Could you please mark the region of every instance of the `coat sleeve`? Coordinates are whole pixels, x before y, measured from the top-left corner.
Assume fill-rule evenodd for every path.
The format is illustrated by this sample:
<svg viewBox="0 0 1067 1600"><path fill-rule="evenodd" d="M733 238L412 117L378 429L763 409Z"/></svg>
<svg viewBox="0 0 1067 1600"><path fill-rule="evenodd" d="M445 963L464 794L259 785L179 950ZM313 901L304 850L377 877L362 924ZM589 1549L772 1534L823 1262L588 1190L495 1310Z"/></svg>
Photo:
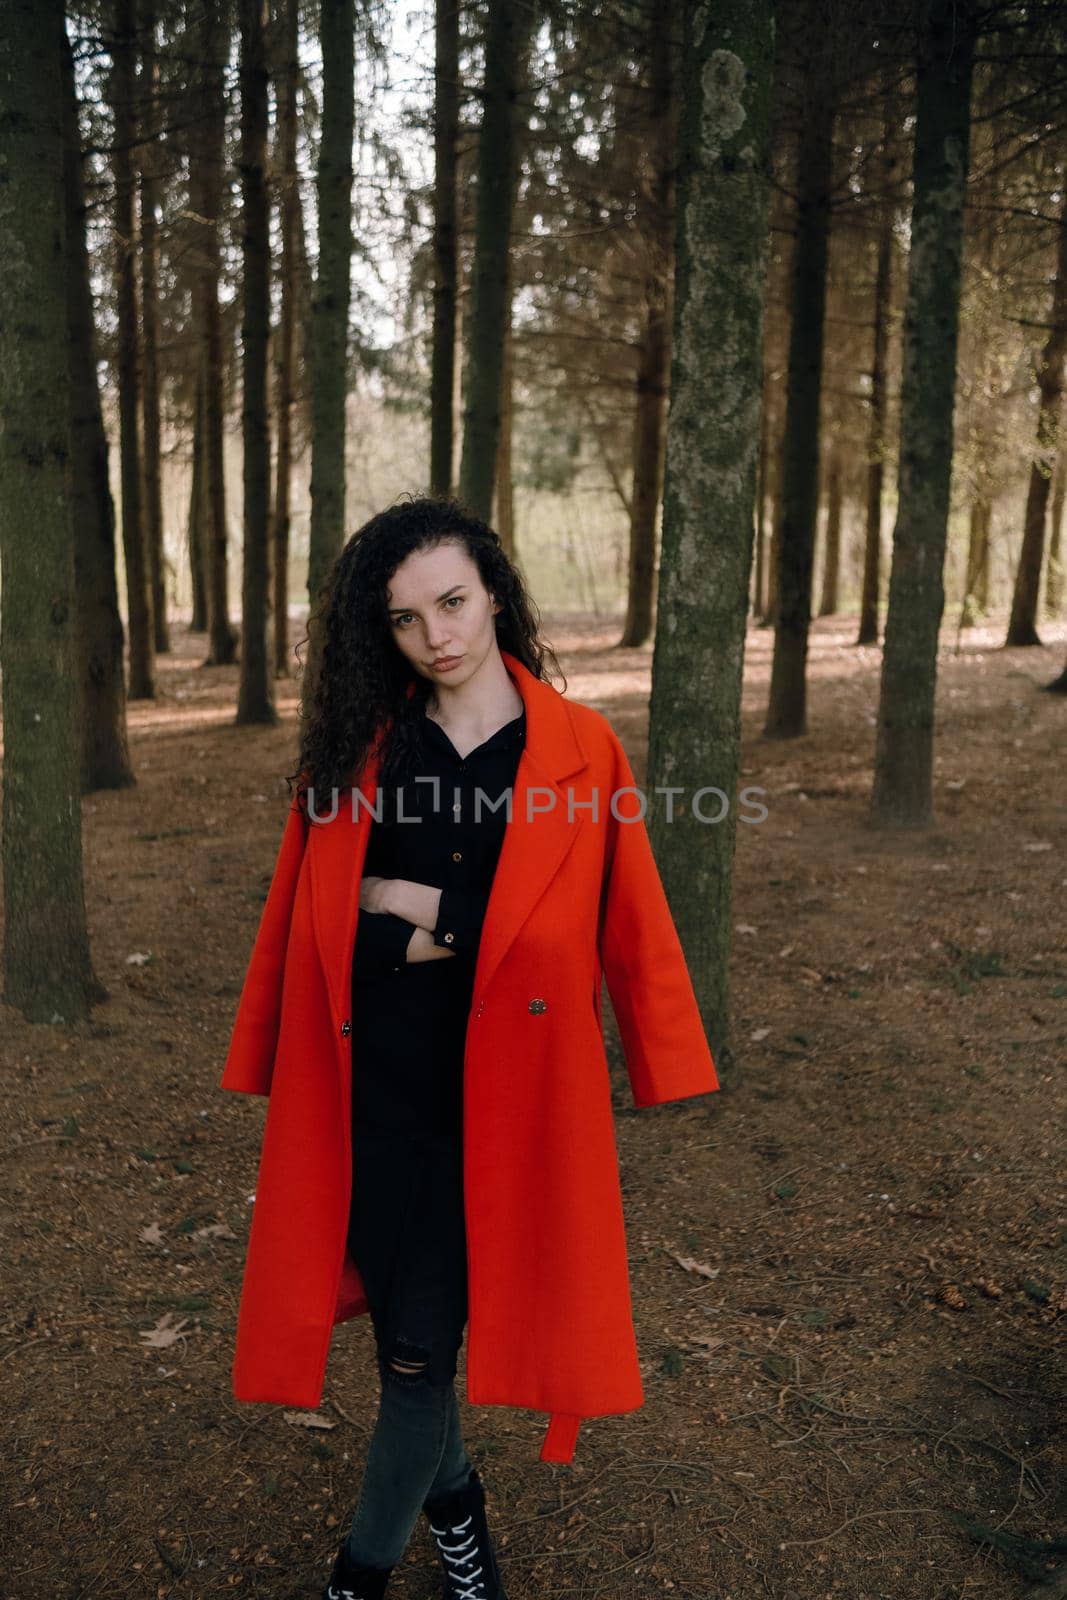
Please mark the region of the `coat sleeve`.
<svg viewBox="0 0 1067 1600"><path fill-rule="evenodd" d="M719 1083L686 962L661 881L644 820L639 815L638 795L622 793L614 804L622 819L613 814L610 794L602 799L606 813L607 841L598 951L618 1025L635 1107L641 1108L718 1090ZM612 730L614 753L613 793L635 786L632 770L622 746Z"/></svg>
<svg viewBox="0 0 1067 1600"><path fill-rule="evenodd" d="M241 993L220 1088L269 1096L280 1022L283 971L298 878L304 857L309 824L294 800L289 812L269 889Z"/></svg>

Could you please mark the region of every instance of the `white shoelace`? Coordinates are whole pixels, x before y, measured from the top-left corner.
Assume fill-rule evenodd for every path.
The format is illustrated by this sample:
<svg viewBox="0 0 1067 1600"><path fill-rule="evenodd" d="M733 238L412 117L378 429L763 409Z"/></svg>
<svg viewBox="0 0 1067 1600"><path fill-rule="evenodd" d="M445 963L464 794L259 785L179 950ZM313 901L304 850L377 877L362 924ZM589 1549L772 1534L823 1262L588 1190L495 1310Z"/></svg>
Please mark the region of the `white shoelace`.
<svg viewBox="0 0 1067 1600"><path fill-rule="evenodd" d="M461 1571L475 1558L476 1542L473 1533L468 1531L474 1518L468 1516L464 1521L451 1527L439 1528L431 1522L431 1526L446 1563L455 1563L455 1571L449 1570L449 1578L457 1586L452 1600L486 1600L486 1589L481 1577L482 1569L480 1565L473 1571ZM453 1547L446 1545L442 1538L449 1533L459 1538L459 1542Z"/></svg>

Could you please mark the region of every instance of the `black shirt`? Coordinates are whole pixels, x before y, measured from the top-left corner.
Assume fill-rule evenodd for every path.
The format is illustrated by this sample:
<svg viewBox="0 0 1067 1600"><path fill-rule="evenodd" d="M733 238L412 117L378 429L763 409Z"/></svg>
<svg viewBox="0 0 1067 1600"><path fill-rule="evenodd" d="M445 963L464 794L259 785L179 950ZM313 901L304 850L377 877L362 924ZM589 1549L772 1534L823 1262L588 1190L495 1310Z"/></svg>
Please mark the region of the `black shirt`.
<svg viewBox="0 0 1067 1600"><path fill-rule="evenodd" d="M423 757L417 773L398 787L379 789L382 820L371 820L363 875L397 877L441 888L439 913L433 933L435 943L454 952L448 957L407 963L406 949L415 925L395 915L360 909L352 965L353 1039L353 1119L357 1126L404 1131L461 1132L463 1053L477 953L526 733L525 710L462 758L440 725L423 717Z"/></svg>

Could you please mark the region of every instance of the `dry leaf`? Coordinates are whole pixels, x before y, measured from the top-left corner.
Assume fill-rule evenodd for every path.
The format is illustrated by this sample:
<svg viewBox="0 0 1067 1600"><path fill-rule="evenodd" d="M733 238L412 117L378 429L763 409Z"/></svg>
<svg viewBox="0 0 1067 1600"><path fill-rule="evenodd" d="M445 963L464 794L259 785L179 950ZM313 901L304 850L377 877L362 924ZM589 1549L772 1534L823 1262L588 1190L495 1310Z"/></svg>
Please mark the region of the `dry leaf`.
<svg viewBox="0 0 1067 1600"><path fill-rule="evenodd" d="M717 1268L713 1269L703 1263L697 1261L693 1258L683 1257L670 1250L665 1251L687 1271L712 1279L716 1278L722 1269Z"/></svg>
<svg viewBox="0 0 1067 1600"><path fill-rule="evenodd" d="M140 1332L139 1336L145 1343L146 1347L157 1348L167 1348L185 1336L183 1330L189 1319L184 1316L178 1323L173 1322L175 1313L168 1311L158 1321L153 1329Z"/></svg>
<svg viewBox="0 0 1067 1600"><path fill-rule="evenodd" d="M301 1411L285 1410L283 1414L283 1419L287 1424L311 1429L330 1430L336 1427L336 1422L313 1411Z"/></svg>
<svg viewBox="0 0 1067 1600"><path fill-rule="evenodd" d="M144 1242L151 1244L161 1244L163 1241L163 1235L158 1222L154 1222L140 1231L139 1238Z"/></svg>

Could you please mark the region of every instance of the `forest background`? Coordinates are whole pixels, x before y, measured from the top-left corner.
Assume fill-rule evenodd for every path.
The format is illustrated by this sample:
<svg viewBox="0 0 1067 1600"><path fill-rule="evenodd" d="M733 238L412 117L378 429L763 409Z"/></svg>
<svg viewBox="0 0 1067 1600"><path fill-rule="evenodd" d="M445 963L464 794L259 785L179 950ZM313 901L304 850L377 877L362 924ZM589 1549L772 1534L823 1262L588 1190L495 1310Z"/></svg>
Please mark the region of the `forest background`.
<svg viewBox="0 0 1067 1600"><path fill-rule="evenodd" d="M0 1595L307 1594L354 1501L375 1383L364 1328L340 1329L324 1406L313 1416L236 1405L227 1372L262 1124L258 1107L221 1104L216 1082L281 827L312 645L306 619L344 537L402 493L455 493L496 527L526 575L574 695L611 717L647 790L686 770L731 796L758 787L764 823L648 822L725 1092L635 1116L613 1036L613 1090L646 1407L588 1424L574 1471L528 1467L538 1417L469 1412L475 1456L493 1461L502 1544L517 1594L928 1597L1067 1594L1062 1346L1067 1238L1063 1185L1065 660L1063 387L1067 331L1067 26L1057 5L926 0L869 8L822 0L445 3L431 9L351 0L120 0L85 6L6 0L0 27L0 669L3 675L3 1369L6 1377ZM414 1550L396 1592L430 1593Z"/></svg>

